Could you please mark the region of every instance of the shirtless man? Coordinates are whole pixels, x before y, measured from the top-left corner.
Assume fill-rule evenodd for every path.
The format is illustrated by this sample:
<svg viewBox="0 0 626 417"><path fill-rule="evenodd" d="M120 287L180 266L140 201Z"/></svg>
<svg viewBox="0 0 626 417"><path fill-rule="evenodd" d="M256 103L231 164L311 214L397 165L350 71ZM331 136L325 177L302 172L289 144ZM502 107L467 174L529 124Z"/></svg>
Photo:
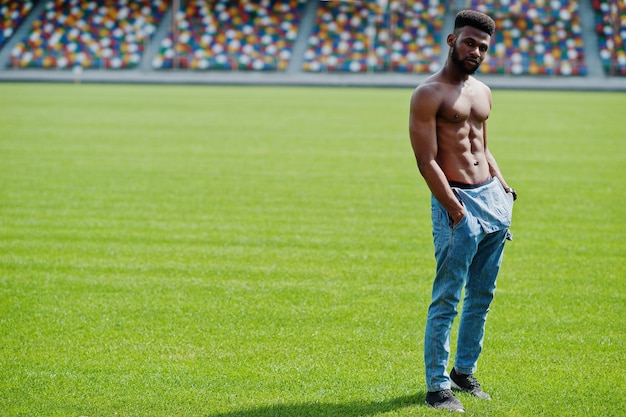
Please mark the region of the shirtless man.
<svg viewBox="0 0 626 417"><path fill-rule="evenodd" d="M409 128L411 141L419 170L431 192L433 236L437 266L425 332L424 358L427 388L426 403L432 407L461 412L465 410L450 388L468 392L479 398L490 399L489 395L482 390L474 375L478 358L481 352L486 318L495 290L495 282L501 263L505 240L510 238L509 228L511 221L513 202L517 195L508 185L487 145L487 120L491 110L492 100L490 88L472 76L486 56L495 27L493 20L486 15L475 11L465 10L456 15L454 32L446 38L450 49L447 61L442 69L425 80L414 92L411 99ZM448 375L447 368L450 351L450 332L463 289L465 293L460 323L454 367Z"/></svg>

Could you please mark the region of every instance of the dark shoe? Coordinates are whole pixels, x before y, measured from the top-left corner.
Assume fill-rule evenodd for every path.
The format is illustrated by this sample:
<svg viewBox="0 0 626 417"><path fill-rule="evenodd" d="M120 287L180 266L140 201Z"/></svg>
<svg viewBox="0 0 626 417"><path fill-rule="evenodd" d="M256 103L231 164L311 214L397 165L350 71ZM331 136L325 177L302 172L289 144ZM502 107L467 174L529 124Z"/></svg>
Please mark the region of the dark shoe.
<svg viewBox="0 0 626 417"><path fill-rule="evenodd" d="M476 378L472 375L466 375L457 373L453 368L450 374L452 388L466 392L470 393L476 397L485 400L491 400L490 395L486 393L482 390L480 385Z"/></svg>
<svg viewBox="0 0 626 417"><path fill-rule="evenodd" d="M452 391L448 389L434 392L428 392L426 396L426 403L429 407L463 413L466 411L460 401L457 399Z"/></svg>

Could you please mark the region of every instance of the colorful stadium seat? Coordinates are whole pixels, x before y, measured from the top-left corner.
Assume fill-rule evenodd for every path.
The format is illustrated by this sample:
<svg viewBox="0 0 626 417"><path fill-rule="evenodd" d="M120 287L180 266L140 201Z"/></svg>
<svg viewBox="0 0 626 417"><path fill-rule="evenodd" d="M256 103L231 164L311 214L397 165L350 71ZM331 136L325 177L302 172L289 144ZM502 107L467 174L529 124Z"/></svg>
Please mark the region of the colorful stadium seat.
<svg viewBox="0 0 626 417"><path fill-rule="evenodd" d="M350 72L381 71L418 72L432 72L439 68L440 40L444 9L443 0L392 0L385 4L373 1L367 2L321 2L318 8L313 32L309 38L303 66L304 71L315 72L337 71Z"/></svg>
<svg viewBox="0 0 626 417"><path fill-rule="evenodd" d="M7 40L11 38L15 31L19 26L32 8L33 2L30 0L19 2L8 0L0 0L0 49L5 44Z"/></svg>
<svg viewBox="0 0 626 417"><path fill-rule="evenodd" d="M610 75L626 75L626 5L623 1L597 0L592 0L593 8L595 12L596 31L598 36L600 55L605 71Z"/></svg>
<svg viewBox="0 0 626 417"><path fill-rule="evenodd" d="M582 32L578 5L578 1L554 0L548 1L536 0L470 0L468 7L488 13L496 21L496 30L490 55L480 69L481 73L492 73L542 75L586 75L583 47Z"/></svg>
<svg viewBox="0 0 626 417"><path fill-rule="evenodd" d="M380 45L377 35L380 30L382 16L376 3L319 2L314 29L308 40L308 47L305 54L304 71L339 71L362 72L369 70L383 70L385 65L384 58L377 52Z"/></svg>
<svg viewBox="0 0 626 417"><path fill-rule="evenodd" d="M177 67L198 70L214 69L233 70L285 70L291 57L293 45L298 33L298 28L305 0L262 0L258 1L246 0L237 1L229 0L199 0L186 2L176 16L178 37L176 42L171 31L164 40L152 63L153 68L158 69Z"/></svg>
<svg viewBox="0 0 626 417"><path fill-rule="evenodd" d="M50 0L30 30L28 36L15 46L11 54L11 66L16 67L61 68L81 67L86 68L132 68L137 66L141 58L145 45L150 39L168 6L166 0L91 0L87 1L73 0Z"/></svg>

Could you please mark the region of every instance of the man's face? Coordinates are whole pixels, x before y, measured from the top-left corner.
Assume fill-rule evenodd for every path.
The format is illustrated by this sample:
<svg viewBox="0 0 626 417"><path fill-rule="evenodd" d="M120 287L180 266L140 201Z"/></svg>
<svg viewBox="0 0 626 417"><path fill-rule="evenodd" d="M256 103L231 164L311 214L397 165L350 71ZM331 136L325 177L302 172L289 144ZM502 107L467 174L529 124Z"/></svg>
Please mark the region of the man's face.
<svg viewBox="0 0 626 417"><path fill-rule="evenodd" d="M451 62L463 73L470 75L474 74L484 60L489 49L491 38L488 34L476 28L467 26L457 30L454 35L452 35L448 38L448 42L451 47L450 56Z"/></svg>

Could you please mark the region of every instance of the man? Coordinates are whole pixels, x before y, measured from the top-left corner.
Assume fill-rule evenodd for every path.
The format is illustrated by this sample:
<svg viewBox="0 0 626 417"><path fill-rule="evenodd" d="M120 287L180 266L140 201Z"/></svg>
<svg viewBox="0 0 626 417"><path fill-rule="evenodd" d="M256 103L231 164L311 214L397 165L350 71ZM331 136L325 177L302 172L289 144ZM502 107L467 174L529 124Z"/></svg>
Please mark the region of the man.
<svg viewBox="0 0 626 417"><path fill-rule="evenodd" d="M509 187L488 147L486 122L490 113L492 101L490 88L472 76L486 56L495 27L494 21L488 15L465 9L456 15L454 32L448 35L447 42L450 48L447 61L441 70L427 78L414 92L411 99L410 118L410 137L419 170L431 191L432 219L436 264L436 272L425 332L424 358L427 388L426 403L432 407L461 412L465 411L461 403L450 388L468 392L481 399L490 399L473 375L481 352L486 318L495 290L496 277L500 267L505 240L511 236L509 232L513 203L517 196L514 190ZM450 332L463 289L465 293L460 323L454 367L448 375L447 368L450 351Z"/></svg>

